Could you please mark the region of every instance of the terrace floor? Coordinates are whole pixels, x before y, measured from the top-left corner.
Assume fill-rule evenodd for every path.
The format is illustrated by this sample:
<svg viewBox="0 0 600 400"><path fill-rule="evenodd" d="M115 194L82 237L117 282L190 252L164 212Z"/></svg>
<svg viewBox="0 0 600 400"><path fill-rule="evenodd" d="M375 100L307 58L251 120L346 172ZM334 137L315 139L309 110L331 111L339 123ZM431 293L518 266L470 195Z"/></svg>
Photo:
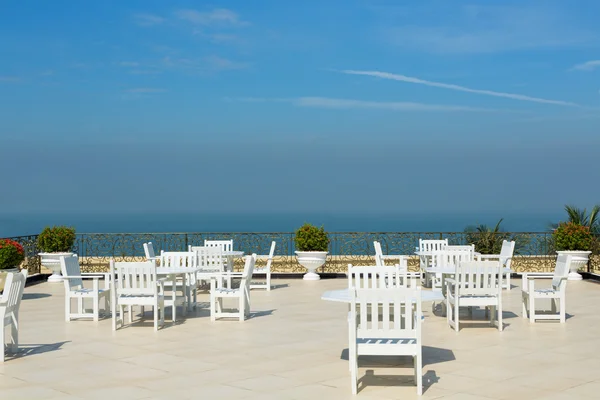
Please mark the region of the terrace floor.
<svg viewBox="0 0 600 400"><path fill-rule="evenodd" d="M112 332L110 320L64 322L63 307L64 285L43 283L26 288L20 314L22 348L16 357L9 356L4 364L0 364L0 399L200 399L352 399L347 358L347 304L320 301L322 291L345 288L346 280L336 279L308 282L290 279L273 281L279 287L270 292L252 290L252 318L243 323L232 321L210 322L208 308L200 308L174 326L168 319L164 329L153 332L150 312L144 322ZM432 314L431 302L424 304L426 318L423 327L425 389L422 399L598 399L600 391L600 352L597 345L600 334L600 285L590 282L569 282L567 289L567 311L571 316L564 325L552 322L531 324L520 316L520 280L514 280L515 288L504 296L505 330L501 333L483 322L483 313L474 313L480 324L465 324L458 334L449 328L444 317ZM359 374L365 384L356 399L417 399L410 358L392 357L361 359ZM200 294L201 300L207 300L209 294Z"/></svg>

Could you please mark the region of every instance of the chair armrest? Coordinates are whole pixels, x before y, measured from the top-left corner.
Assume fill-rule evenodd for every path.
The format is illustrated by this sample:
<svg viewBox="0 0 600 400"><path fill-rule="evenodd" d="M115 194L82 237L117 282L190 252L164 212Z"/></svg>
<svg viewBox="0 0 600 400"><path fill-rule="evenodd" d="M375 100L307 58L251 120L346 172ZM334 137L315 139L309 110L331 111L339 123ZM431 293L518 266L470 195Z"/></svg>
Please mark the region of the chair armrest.
<svg viewBox="0 0 600 400"><path fill-rule="evenodd" d="M70 276L62 275L61 274L62 278L71 279L99 279L103 278L103 276L97 275L83 275L83 274L79 276Z"/></svg>
<svg viewBox="0 0 600 400"><path fill-rule="evenodd" d="M446 278L445 281L447 283L454 285L456 284L456 282L454 278Z"/></svg>
<svg viewBox="0 0 600 400"><path fill-rule="evenodd" d="M476 254L476 256L479 260L486 259L499 259L500 257L500 255L494 254Z"/></svg>
<svg viewBox="0 0 600 400"><path fill-rule="evenodd" d="M257 261L258 259L263 260L268 260L273 258L268 255L257 255L256 257Z"/></svg>

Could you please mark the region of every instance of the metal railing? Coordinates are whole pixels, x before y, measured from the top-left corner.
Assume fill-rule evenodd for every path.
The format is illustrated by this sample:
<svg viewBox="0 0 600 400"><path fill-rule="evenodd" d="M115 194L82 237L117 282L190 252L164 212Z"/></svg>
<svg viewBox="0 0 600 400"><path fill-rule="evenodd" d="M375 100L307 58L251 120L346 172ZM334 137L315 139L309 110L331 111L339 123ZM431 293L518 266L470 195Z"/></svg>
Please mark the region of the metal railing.
<svg viewBox="0 0 600 400"><path fill-rule="evenodd" d="M272 240L277 241L273 272L304 272L304 268L297 263L295 258L294 233L286 232L258 233L247 232L237 233L219 233L204 232L200 233L81 233L77 235L73 251L79 255L82 267L87 270L98 270L107 268L110 258L120 261L142 260L144 256L142 243L152 241L156 250L173 251L187 249L187 245L202 245L205 239L232 239L236 249L247 253L267 254ZM329 232L330 243L328 260L320 272L345 272L349 263L360 265L374 263L374 254L373 241L381 242L384 254L413 255L420 239L448 239L450 244L460 244L477 243L478 233L451 232ZM548 232L521 232L507 233L503 232L496 238L499 243L504 239L515 240L517 245L511 267L516 271L551 271L554 267L556 255L554 248L552 234ZM30 235L11 238L23 245L26 253L25 263L32 274L40 271L37 242L37 235ZM588 266L588 272L600 273L600 256L595 249ZM409 268L418 268L418 257L412 257L409 261Z"/></svg>

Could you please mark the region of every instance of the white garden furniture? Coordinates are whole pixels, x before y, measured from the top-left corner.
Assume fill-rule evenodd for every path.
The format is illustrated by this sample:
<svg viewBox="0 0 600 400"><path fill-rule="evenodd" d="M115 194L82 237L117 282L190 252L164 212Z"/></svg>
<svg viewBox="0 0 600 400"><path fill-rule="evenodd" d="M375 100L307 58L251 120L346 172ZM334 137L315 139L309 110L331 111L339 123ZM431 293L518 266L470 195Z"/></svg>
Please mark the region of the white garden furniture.
<svg viewBox="0 0 600 400"><path fill-rule="evenodd" d="M228 272L224 273L226 278L241 278L240 283L238 288L217 287L222 278L214 276L211 280L210 299L211 322L219 318L237 318L242 322L250 315L250 284L256 259L256 254L252 254L251 256L247 256L245 262L244 271L241 273ZM237 311L225 311L224 304L224 299L232 299L237 300L238 304Z"/></svg>
<svg viewBox="0 0 600 400"><path fill-rule="evenodd" d="M448 245L448 239L438 240L431 240L419 239L419 246L416 253L419 255L420 266L421 282L424 287L427 283L427 278L426 269L432 266L431 261L431 253L435 251L440 251L445 249Z"/></svg>
<svg viewBox="0 0 600 400"><path fill-rule="evenodd" d="M358 359L360 355L381 356L412 356L414 360L415 378L418 396L422 394L422 373L421 308L421 288L366 289L352 290L352 296L351 309L349 317L349 359L352 391L355 395L358 390Z"/></svg>
<svg viewBox="0 0 600 400"><path fill-rule="evenodd" d="M566 320L566 287L568 279L570 265L572 261L572 256L567 254L559 254L557 258L555 269L553 274L543 273L522 273L522 314L523 318L529 317L530 322L534 322L537 320L558 320L563 324ZM552 314L536 311L536 299L548 299L551 303L551 310ZM546 288L536 288L536 279L551 279L551 286ZM557 302L559 303L558 312L557 311Z"/></svg>
<svg viewBox="0 0 600 400"><path fill-rule="evenodd" d="M143 246L145 254L146 260L151 261L155 261L159 259L154 250L153 243L151 242L147 242L149 243L143 243Z"/></svg>
<svg viewBox="0 0 600 400"><path fill-rule="evenodd" d="M500 254L477 254L476 257L479 260L500 260L504 273L504 288L511 291L511 276L512 270L510 269L515 247L515 241L509 241L503 240L501 249Z"/></svg>
<svg viewBox="0 0 600 400"><path fill-rule="evenodd" d="M154 330L158 331L158 325L164 325L164 279L157 279L157 268L154 261L140 262L116 262L112 259L110 260L111 282L111 298L112 326L113 332L117 327L117 323L124 324L124 310L125 306L130 307L134 305L144 306L148 305L153 307L154 319ZM129 316L129 322L132 323L132 315L130 311ZM117 317L117 308L119 312Z"/></svg>
<svg viewBox="0 0 600 400"><path fill-rule="evenodd" d="M459 262L472 261L474 260L474 253L466 248L451 248L448 246L443 250L437 250L431 251L430 263L431 265L425 269L425 284L433 289L445 291L445 288L443 284L444 275L453 274Z"/></svg>
<svg viewBox="0 0 600 400"><path fill-rule="evenodd" d="M269 253L269 255L258 255L256 259L261 259L266 260L266 265L262 267L257 267L255 266L254 270L253 275L265 275L265 283L251 283L250 286L251 289L265 289L270 292L271 288L271 267L273 260L276 246L276 242L272 241Z"/></svg>
<svg viewBox="0 0 600 400"><path fill-rule="evenodd" d="M490 321L493 325L497 324L499 331L503 330L502 313L502 275L501 263L498 261L470 261L466 262L459 262L456 268L455 278L445 279L446 291L446 300L447 320L450 326L454 328L457 333L459 330L459 313L460 307L485 307L486 309L491 306Z"/></svg>
<svg viewBox="0 0 600 400"><path fill-rule="evenodd" d="M27 269L20 272L7 273L3 294L0 298L0 337L1 351L0 361L5 362L5 350L15 353L18 349L19 339L19 310L26 281L27 275ZM10 342L5 348L5 331L10 326L10 334L9 338Z"/></svg>
<svg viewBox="0 0 600 400"><path fill-rule="evenodd" d="M404 287L408 286L410 281L410 286L416 286L415 280L409 280L406 269L402 268L398 265L394 266L354 266L349 263L347 276L348 278L348 287L358 289L373 289L397 287Z"/></svg>
<svg viewBox="0 0 600 400"><path fill-rule="evenodd" d="M408 269L408 257L404 255L384 255L382 250L381 243L377 241L374 241L375 257L375 262L377 266L386 266L385 260L388 259L394 259L392 260L398 259L398 264L402 268Z"/></svg>
<svg viewBox="0 0 600 400"><path fill-rule="evenodd" d="M233 240L204 240L204 247L219 247L224 253L233 251ZM226 266L229 271L233 271L233 262L232 258L227 257L226 260Z"/></svg>
<svg viewBox="0 0 600 400"><path fill-rule="evenodd" d="M198 269L197 276L199 283L208 282L215 276L219 276L226 271L226 263L221 246L214 247L200 246L189 246L189 250L194 252L196 256L196 261ZM217 285L222 286L221 280Z"/></svg>
<svg viewBox="0 0 600 400"><path fill-rule="evenodd" d="M92 318L96 323L99 319L100 300L104 299L104 310L108 313L110 300L110 273L82 273L80 269L79 260L77 256L60 257L61 270L65 289L65 320L68 322L73 319L82 318ZM91 300L91 313L86 311L84 302L85 298ZM92 279L92 287L85 287L83 283L84 279ZM77 306L77 312L72 312L72 300L76 298ZM104 279L103 288L100 287L99 279Z"/></svg>
<svg viewBox="0 0 600 400"><path fill-rule="evenodd" d="M197 275L197 258L196 253L191 251L185 252L169 252L161 251L160 260L159 274L167 277L165 284L165 290L172 290L172 297L165 296L165 307L172 307L172 321L176 320L177 306L184 306L187 299L188 309L197 303L197 293L196 291L198 282ZM180 297L176 294L180 289L182 293ZM184 316L186 312L185 306L183 310ZM169 275L169 271L174 272ZM187 269L188 273L184 273Z"/></svg>

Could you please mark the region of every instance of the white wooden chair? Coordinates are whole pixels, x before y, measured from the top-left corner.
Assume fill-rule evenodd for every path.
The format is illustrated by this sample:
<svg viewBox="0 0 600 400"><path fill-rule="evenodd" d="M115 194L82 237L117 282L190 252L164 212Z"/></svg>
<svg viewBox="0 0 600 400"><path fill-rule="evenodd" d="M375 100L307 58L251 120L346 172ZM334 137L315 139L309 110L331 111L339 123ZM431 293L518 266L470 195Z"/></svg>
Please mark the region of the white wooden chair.
<svg viewBox="0 0 600 400"><path fill-rule="evenodd" d="M2 347L0 358L1 363L5 361L5 350L15 353L18 349L19 340L18 336L19 332L19 311L27 276L27 269L20 272L14 273L8 273L6 277L4 289L0 301L0 343ZM10 334L9 338L10 342L5 348L5 330L10 326Z"/></svg>
<svg viewBox="0 0 600 400"><path fill-rule="evenodd" d="M453 250L466 252L470 254L471 261L472 260L474 260L477 255L479 255L480 254L475 251L475 246L474 244L471 244L467 245L447 245L444 250Z"/></svg>
<svg viewBox="0 0 600 400"><path fill-rule="evenodd" d="M79 262L77 256L61 256L60 259L61 270L65 289L65 320L68 322L73 319L82 318L92 318L96 323L99 319L100 300L104 299L104 310L108 313L110 301L110 273L81 273ZM91 312L86 312L84 299L90 299L92 304ZM86 288L83 283L83 279L92 279L92 288ZM75 298L77 302L77 312L72 312L72 301ZM104 279L104 283L101 289L99 279Z"/></svg>
<svg viewBox="0 0 600 400"><path fill-rule="evenodd" d="M237 318L243 322L250 314L250 284L256 259L256 253L250 256L246 256L244 269L243 273L227 272L223 274L230 278L241 278L240 284L238 288L233 288L217 287L218 278L211 278L210 301L211 321L215 321L218 318ZM223 299L237 299L238 303L238 307L237 312L224 312Z"/></svg>
<svg viewBox="0 0 600 400"><path fill-rule="evenodd" d="M457 333L459 330L459 311L460 307L487 307L491 307L490 320L493 326L497 324L499 331L503 330L502 313L502 271L500 261L469 261L467 262L459 262L456 268L455 278L450 278L445 280L446 288L446 300L447 320L450 326L454 328Z"/></svg>
<svg viewBox="0 0 600 400"><path fill-rule="evenodd" d="M164 279L157 279L156 266L154 261L140 262L116 262L112 259L110 260L111 282L111 296L112 326L113 332L117 327L117 321L124 325L124 306L130 307L134 305L144 306L148 305L153 307L154 317L154 330L158 331L158 325L164 325ZM132 315L130 311L129 316L129 322L132 323ZM117 307L120 311L117 317Z"/></svg>
<svg viewBox="0 0 600 400"><path fill-rule="evenodd" d="M385 259L399 259L397 265L408 270L408 256L404 255L384 255L382 250L381 243L377 241L374 241L375 257L375 262L377 266L386 266Z"/></svg>
<svg viewBox="0 0 600 400"><path fill-rule="evenodd" d="M348 289L374 289L398 287L416 286L416 281L409 278L406 270L398 265L394 266L355 266L348 264Z"/></svg>
<svg viewBox="0 0 600 400"><path fill-rule="evenodd" d="M419 247L416 249L420 252L428 252L441 251L445 249L448 245L448 239L439 240L435 240L423 239L419 238ZM421 279L421 283L423 286L427 286L429 277L426 272L426 269L432 266L432 255L423 255L423 254L419 256Z"/></svg>
<svg viewBox="0 0 600 400"><path fill-rule="evenodd" d="M255 267L253 275L265 275L266 283L251 283L250 286L251 289L265 289L270 292L271 288L271 265L273 261L276 246L276 242L272 241L270 249L269 255L258 255L256 259L265 259L267 264L263 267Z"/></svg>
<svg viewBox="0 0 600 400"><path fill-rule="evenodd" d="M571 261L571 255L561 254L557 259L555 269L553 274L541 273L522 273L522 317L525 318L529 317L530 322L534 322L537 320L559 320L561 324L566 322L566 289ZM549 299L551 303L551 310L552 314L536 312L536 299ZM550 288L536 288L536 279L552 279ZM557 313L557 301L559 304L559 309Z"/></svg>
<svg viewBox="0 0 600 400"><path fill-rule="evenodd" d="M358 387L358 357L362 355L389 356L410 355L414 360L415 378L418 396L422 394L422 377L421 302L421 288L417 288L365 289L352 290L352 299L349 320L349 358L352 392L357 395Z"/></svg>
<svg viewBox="0 0 600 400"><path fill-rule="evenodd" d="M197 276L199 283L208 282L214 277L225 272L226 263L222 253L222 248L219 246L214 247L200 246L189 246L189 251L195 252L196 258L196 264L199 269ZM222 281L218 281L218 287L222 286Z"/></svg>
<svg viewBox="0 0 600 400"><path fill-rule="evenodd" d="M233 240L204 240L204 247L217 247L221 248L222 252L228 252L233 251ZM227 257L224 258L224 263L226 267L229 271L233 271L234 266L230 264L231 259Z"/></svg>
<svg viewBox="0 0 600 400"><path fill-rule="evenodd" d="M504 274L504 288L511 291L511 264L512 258L514 254L515 245L515 241L508 241L504 240L501 249L500 254L497 255L493 254L477 254L476 258L480 260L498 260L501 262Z"/></svg>
<svg viewBox="0 0 600 400"><path fill-rule="evenodd" d="M425 273L425 279L426 285L436 290L441 289L445 294L445 287L443 287L443 283L444 275L441 271L449 269L455 269L459 262L473 261L474 253L466 248L451 248L449 246L442 250L435 250L431 252L430 262L431 266L426 268Z"/></svg>
<svg viewBox="0 0 600 400"><path fill-rule="evenodd" d="M143 243L144 253L145 251L145 256L147 261L155 261L159 259L154 250L153 243L151 242L147 242L149 243Z"/></svg>
<svg viewBox="0 0 600 400"><path fill-rule="evenodd" d="M165 290L175 291L175 301L170 296L165 296L165 307L172 307L172 320L176 321L176 307L185 305L186 296L193 297L192 304L197 305L197 294L196 290L198 285L197 272L197 257L196 253L192 251L184 252L166 252L161 250L160 259L160 267L165 268L185 268L190 269L190 273L186 277L185 281L181 279L177 279L174 283L168 279L164 283ZM181 289L181 297L176 293ZM184 306L183 310L184 316L186 313L186 309Z"/></svg>

